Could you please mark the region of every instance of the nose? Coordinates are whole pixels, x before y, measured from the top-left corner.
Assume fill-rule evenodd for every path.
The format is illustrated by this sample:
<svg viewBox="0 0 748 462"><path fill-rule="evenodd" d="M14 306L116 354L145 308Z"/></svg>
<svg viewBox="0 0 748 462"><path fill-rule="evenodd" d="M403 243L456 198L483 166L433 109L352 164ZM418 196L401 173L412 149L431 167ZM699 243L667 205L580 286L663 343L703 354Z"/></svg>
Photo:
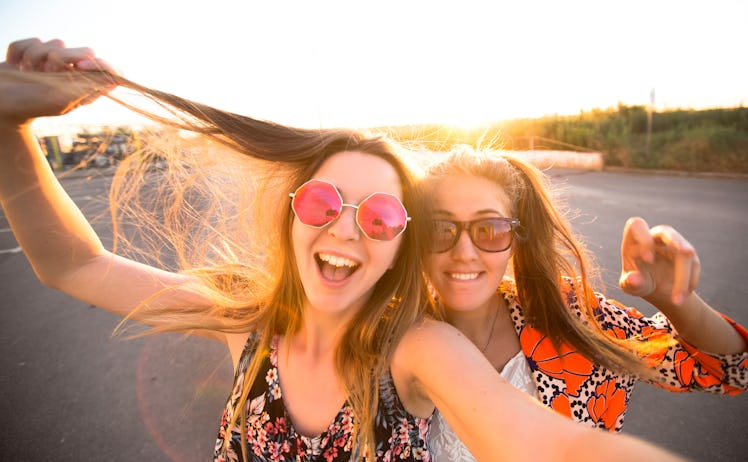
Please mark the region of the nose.
<svg viewBox="0 0 748 462"><path fill-rule="evenodd" d="M356 209L350 206L344 205L340 215L328 226L328 233L342 240L358 240L360 236L360 231L356 222Z"/></svg>
<svg viewBox="0 0 748 462"><path fill-rule="evenodd" d="M469 261L477 258L478 249L474 245L471 240L467 230L462 229L460 232L457 242L454 247L450 250L450 254L453 259L460 261Z"/></svg>

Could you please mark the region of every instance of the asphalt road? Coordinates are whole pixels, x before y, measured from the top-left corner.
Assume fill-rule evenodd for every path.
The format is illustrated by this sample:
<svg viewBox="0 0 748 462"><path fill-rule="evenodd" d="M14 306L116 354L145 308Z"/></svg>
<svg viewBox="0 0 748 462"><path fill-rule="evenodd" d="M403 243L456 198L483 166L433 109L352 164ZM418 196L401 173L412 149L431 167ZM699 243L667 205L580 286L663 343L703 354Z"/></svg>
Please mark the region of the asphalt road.
<svg viewBox="0 0 748 462"><path fill-rule="evenodd" d="M7 221L0 215L0 371L0 460L17 461L205 461L211 457L219 416L231 382L230 361L222 345L208 340L166 335L134 340L111 336L120 319L40 285L7 228ZM607 294L652 314L651 307L617 290L619 235L627 216L642 215L650 224L672 223L697 247L703 267L699 291L702 297L738 321L748 326L748 283L748 248L745 243L748 226L748 180L660 176L602 172L553 171L554 182L564 187L563 196L578 215L573 222L604 270ZM635 390L624 431L642 437L697 461L743 461L748 450L748 396L720 397L699 393L673 394L642 384ZM111 242L105 203L109 176L95 176L64 179L63 185L91 220L106 242Z"/></svg>

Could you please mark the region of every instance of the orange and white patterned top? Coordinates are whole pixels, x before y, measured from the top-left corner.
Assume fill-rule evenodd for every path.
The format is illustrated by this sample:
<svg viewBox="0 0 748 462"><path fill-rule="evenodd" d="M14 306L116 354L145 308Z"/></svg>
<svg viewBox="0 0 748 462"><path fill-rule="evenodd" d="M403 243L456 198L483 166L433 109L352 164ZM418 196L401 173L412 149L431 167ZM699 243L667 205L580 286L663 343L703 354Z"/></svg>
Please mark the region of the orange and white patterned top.
<svg viewBox="0 0 748 462"><path fill-rule="evenodd" d="M592 362L569 345L562 345L558 348L541 332L526 323L523 311L518 301L514 281L505 279L498 290L507 302L522 349L512 361L512 371L503 370L501 374L512 384L558 412L580 423L618 432L622 427L630 396L637 379L634 375L621 375ZM662 351L652 353L647 359L658 373L652 380L652 384L676 392L697 390L720 394L733 395L745 391L748 386L748 352L729 355L717 355L700 351L679 338ZM603 329L618 338L660 338L664 335L677 339L677 333L664 315L660 313L648 318L634 308L627 307L596 293L594 311ZM434 462L475 462L476 460L437 411L431 421L430 442ZM570 310L578 316L582 317L573 285L569 279L563 295ZM725 317L742 337L748 339L746 329ZM526 360L526 365L517 363L520 358Z"/></svg>
<svg viewBox="0 0 748 462"><path fill-rule="evenodd" d="M505 280L499 289L508 304L515 329L519 338L522 351L527 360L542 403L579 422L614 431L621 430L631 393L638 378L632 375L622 375L594 363L567 344L555 349L549 337L526 323L522 309L517 299L516 288L511 280ZM637 310L595 293L594 311L602 328L613 336L620 338L657 338L661 335L671 336L678 340L664 350L650 354L646 359L659 373L650 383L673 392L700 391L734 396L748 389L748 352L727 355L706 353L679 338L673 326L661 312L647 318ZM563 295L570 310L582 317L573 285L569 280ZM748 340L748 330L723 315L739 334Z"/></svg>

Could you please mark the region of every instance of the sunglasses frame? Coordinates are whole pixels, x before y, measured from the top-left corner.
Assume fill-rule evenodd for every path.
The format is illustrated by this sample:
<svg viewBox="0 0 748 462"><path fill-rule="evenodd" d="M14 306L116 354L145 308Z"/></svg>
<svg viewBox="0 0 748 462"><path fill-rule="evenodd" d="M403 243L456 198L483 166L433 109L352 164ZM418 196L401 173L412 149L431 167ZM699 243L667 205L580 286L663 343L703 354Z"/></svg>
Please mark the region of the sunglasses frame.
<svg viewBox="0 0 748 462"><path fill-rule="evenodd" d="M291 199L291 207L299 222L309 227L317 229L322 229L336 221L342 215L344 207L350 207L355 209L355 222L360 232L369 239L376 242L387 242L393 240L402 234L405 230L411 218L408 214L407 210L401 200L396 196L392 194L383 192L374 192L368 195L356 205L345 203L339 190L333 183L327 180L313 178L305 182L301 185L293 192L288 194ZM368 235L359 221L359 214L360 206L368 200L377 195L382 195L389 196L395 199L402 209L405 215L405 221L401 230L390 239L376 239ZM295 198L299 191L310 183L324 183L330 186L335 192L339 199L341 205L337 216L332 220L319 226L308 224L300 219L295 207Z"/></svg>
<svg viewBox="0 0 748 462"><path fill-rule="evenodd" d="M489 253L496 253L503 252L511 248L514 238L514 229L520 226L520 222L518 218L502 217L487 217L468 221L461 221L445 219L435 219L431 222L440 222L451 223L457 227L457 231L450 246L443 250L439 251L432 251L432 253L445 253L453 249L457 244L461 236L463 231L467 232L469 239L474 247L481 251ZM483 248L475 242L471 229L474 224L485 221L500 221L509 223L510 227L507 233L510 235L509 244L504 248L496 250L488 250Z"/></svg>

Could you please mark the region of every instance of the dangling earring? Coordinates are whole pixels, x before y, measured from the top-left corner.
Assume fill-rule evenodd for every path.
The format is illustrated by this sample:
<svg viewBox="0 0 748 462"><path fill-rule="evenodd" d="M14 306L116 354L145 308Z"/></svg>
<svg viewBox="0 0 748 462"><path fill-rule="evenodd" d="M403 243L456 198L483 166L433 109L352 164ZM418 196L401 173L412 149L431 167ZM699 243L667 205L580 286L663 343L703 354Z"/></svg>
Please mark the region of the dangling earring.
<svg viewBox="0 0 748 462"><path fill-rule="evenodd" d="M389 301L387 306L388 310L394 310L400 307L402 301L402 297L393 296Z"/></svg>

